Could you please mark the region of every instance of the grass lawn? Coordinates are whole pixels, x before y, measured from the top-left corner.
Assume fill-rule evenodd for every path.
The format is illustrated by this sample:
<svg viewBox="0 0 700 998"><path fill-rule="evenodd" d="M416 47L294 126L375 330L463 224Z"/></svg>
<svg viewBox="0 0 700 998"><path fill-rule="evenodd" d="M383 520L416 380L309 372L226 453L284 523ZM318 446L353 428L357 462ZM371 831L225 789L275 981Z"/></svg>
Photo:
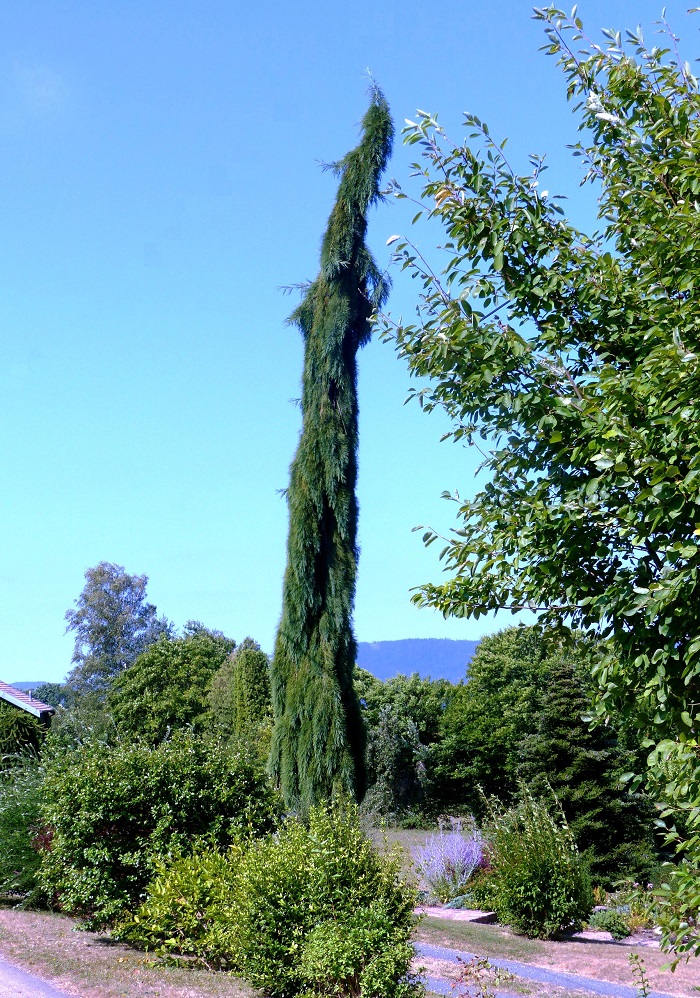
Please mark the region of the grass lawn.
<svg viewBox="0 0 700 998"><path fill-rule="evenodd" d="M554 970L591 977L595 979L633 986L629 957L635 947L619 943L580 939L557 941L532 940L516 935L503 926L442 920L437 918L426 917L418 924L417 937L420 941L472 953L492 959L506 959ZM681 963L674 973L660 969L670 958L655 948L644 947L637 950L644 959L648 976L654 989L685 998L696 998L700 993L700 959L694 958L688 963ZM536 994L546 994L542 985L520 982L526 987L531 987ZM503 985L500 990L509 990L509 985Z"/></svg>
<svg viewBox="0 0 700 998"><path fill-rule="evenodd" d="M110 940L108 936L77 930L75 921L62 915L0 907L0 956L79 998L213 998L253 998L258 994L245 983L228 974L151 965L147 955Z"/></svg>
<svg viewBox="0 0 700 998"><path fill-rule="evenodd" d="M436 829L431 830L421 829L404 829L391 826L384 828L373 828L367 829L367 834L382 853L396 851L399 855L404 876L415 878L416 876L412 859L415 848L424 846L428 836L435 833ZM419 884L423 888L427 885Z"/></svg>

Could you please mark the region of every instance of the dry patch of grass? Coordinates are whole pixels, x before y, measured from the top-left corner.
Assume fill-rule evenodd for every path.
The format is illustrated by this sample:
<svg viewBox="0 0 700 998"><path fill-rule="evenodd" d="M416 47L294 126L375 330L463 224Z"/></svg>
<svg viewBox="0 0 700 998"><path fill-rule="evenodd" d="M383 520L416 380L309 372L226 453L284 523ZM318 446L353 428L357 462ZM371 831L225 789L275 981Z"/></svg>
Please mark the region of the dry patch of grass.
<svg viewBox="0 0 700 998"><path fill-rule="evenodd" d="M528 981L515 975L512 980L499 981L497 985L497 993L518 996L536 996L536 998L591 998L591 991L572 989L539 982ZM437 977L447 981L451 984L456 981L458 970L454 963L437 959L421 958L420 965L429 977ZM429 996L434 993L428 990ZM472 988L475 982L471 980Z"/></svg>
<svg viewBox="0 0 700 998"><path fill-rule="evenodd" d="M428 837L436 832L436 828L432 830L422 829L404 829L392 826L383 828L368 828L367 833L381 854L397 853L399 857L403 876L415 882L424 890L428 885L420 881L416 873L413 861L413 853L416 848L424 846Z"/></svg>
<svg viewBox="0 0 700 998"><path fill-rule="evenodd" d="M57 914L4 908L0 910L0 954L16 965L39 976L78 998L220 998L254 998L256 992L243 982L229 974L152 965L147 955L110 940L108 936L77 930L73 920Z"/></svg>
<svg viewBox="0 0 700 998"><path fill-rule="evenodd" d="M505 927L465 922L449 921L427 917L419 923L417 936L420 941L469 952L492 959L508 959L552 970L581 975L599 980L632 986L633 982L629 964L630 946L585 939L558 941L532 940L516 935ZM645 947L639 951L645 962L647 973L653 989L684 998L699 998L697 986L700 981L700 958L694 958L688 963L681 963L674 973L660 969L670 958L656 949ZM544 994L542 985L532 985L536 994Z"/></svg>
<svg viewBox="0 0 700 998"><path fill-rule="evenodd" d="M152 965L148 956L99 934L77 930L74 921L62 915L0 907L0 952L6 959L80 998L255 998L256 992L242 981L228 974ZM631 947L588 940L555 942L528 940L498 926L424 918L417 927L420 941L471 952L493 959L505 959L632 986L628 959ZM679 966L675 974L659 971L667 956L647 947L641 951L653 988L684 998L698 998L697 984L700 979L700 959ZM499 986L499 991L542 998L582 998L589 993L517 979ZM429 975L454 980L456 965L443 960L421 959Z"/></svg>

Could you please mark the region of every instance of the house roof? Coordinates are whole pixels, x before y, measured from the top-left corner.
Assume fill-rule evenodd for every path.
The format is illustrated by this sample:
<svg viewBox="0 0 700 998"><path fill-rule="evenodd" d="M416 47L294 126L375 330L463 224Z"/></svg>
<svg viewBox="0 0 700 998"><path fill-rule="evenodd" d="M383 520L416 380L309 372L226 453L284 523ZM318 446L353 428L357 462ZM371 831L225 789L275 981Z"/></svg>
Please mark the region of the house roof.
<svg viewBox="0 0 700 998"><path fill-rule="evenodd" d="M55 708L32 697L31 692L26 693L5 683L0 682L0 699L4 700L23 710L27 711L41 720L48 720L55 712Z"/></svg>

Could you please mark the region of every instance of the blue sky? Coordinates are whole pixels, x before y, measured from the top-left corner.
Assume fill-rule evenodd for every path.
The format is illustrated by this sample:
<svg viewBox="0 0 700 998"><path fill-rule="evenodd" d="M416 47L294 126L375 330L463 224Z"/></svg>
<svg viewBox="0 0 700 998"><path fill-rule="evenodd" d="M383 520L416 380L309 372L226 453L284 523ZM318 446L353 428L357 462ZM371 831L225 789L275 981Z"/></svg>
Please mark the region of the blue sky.
<svg viewBox="0 0 700 998"><path fill-rule="evenodd" d="M548 189L570 195L569 211L580 225L592 225L594 200L578 190L579 167L564 148L575 139L575 125L555 62L537 51L544 40L526 2L446 1L436 8L416 0L244 5L220 0L125 0L97 3L23 0L0 11L0 452L2 456L0 588L0 679L60 679L70 667L71 637L64 634L64 615L82 589L84 570L104 559L149 576L149 599L178 626L193 617L239 640L249 633L271 650L280 609L287 526L287 508L280 498L298 437L302 346L298 333L283 323L296 302L278 289L316 274L320 241L336 182L318 167L352 148L365 107L367 67L384 89L399 127L419 107L435 112L457 138L463 110L476 113L510 143L510 158L525 169L529 151L548 153ZM355 620L359 640L429 637L478 638L511 620L452 621L410 605L409 589L440 574L434 547L425 551L413 527L426 522L446 533L453 524L453 507L439 498L444 489L475 490L473 453L440 440L446 421L404 404L410 379L390 347L375 341L360 355L360 562ZM578 5L588 31L654 23L660 3L591 0ZM387 236L410 229L403 202L379 207L370 221L370 240L380 264L388 263ZM697 51L698 20L685 16L687 4L670 2L666 10L691 59ZM390 311L410 314L416 288L397 273ZM398 141L389 174L406 182L411 154ZM426 252L441 236L427 228L420 234Z"/></svg>

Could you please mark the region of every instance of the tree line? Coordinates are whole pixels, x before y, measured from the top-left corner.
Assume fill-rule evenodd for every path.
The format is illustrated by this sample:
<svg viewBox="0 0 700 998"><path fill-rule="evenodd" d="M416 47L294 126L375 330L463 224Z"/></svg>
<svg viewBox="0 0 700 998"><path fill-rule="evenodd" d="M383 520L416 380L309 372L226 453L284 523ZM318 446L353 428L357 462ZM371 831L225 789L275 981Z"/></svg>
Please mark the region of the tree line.
<svg viewBox="0 0 700 998"><path fill-rule="evenodd" d="M486 799L514 800L523 781L536 796L555 795L597 882L608 885L623 874L647 879L661 858L652 834L654 810L648 797L621 784L621 776L640 767L643 754L634 731L622 722L592 728L585 719L593 704L592 667L604 650L580 635L572 643L527 627L514 627L482 640L461 683L400 675L383 682L355 666L352 685L360 707L367 789L362 800L363 811L375 822L428 826L445 814L483 817ZM188 622L179 636L146 600L146 576L129 576L121 566L102 563L86 573L86 586L66 620L76 633L75 666L65 684L49 684L35 690L35 696L58 707L52 738L65 744L99 736L106 745L133 742L156 747L183 729L199 736L214 735L231 744L243 744L265 767L269 756L273 724L270 660L251 637L237 642L196 622ZM32 728L32 740L24 736L24 743L39 746L39 732Z"/></svg>

